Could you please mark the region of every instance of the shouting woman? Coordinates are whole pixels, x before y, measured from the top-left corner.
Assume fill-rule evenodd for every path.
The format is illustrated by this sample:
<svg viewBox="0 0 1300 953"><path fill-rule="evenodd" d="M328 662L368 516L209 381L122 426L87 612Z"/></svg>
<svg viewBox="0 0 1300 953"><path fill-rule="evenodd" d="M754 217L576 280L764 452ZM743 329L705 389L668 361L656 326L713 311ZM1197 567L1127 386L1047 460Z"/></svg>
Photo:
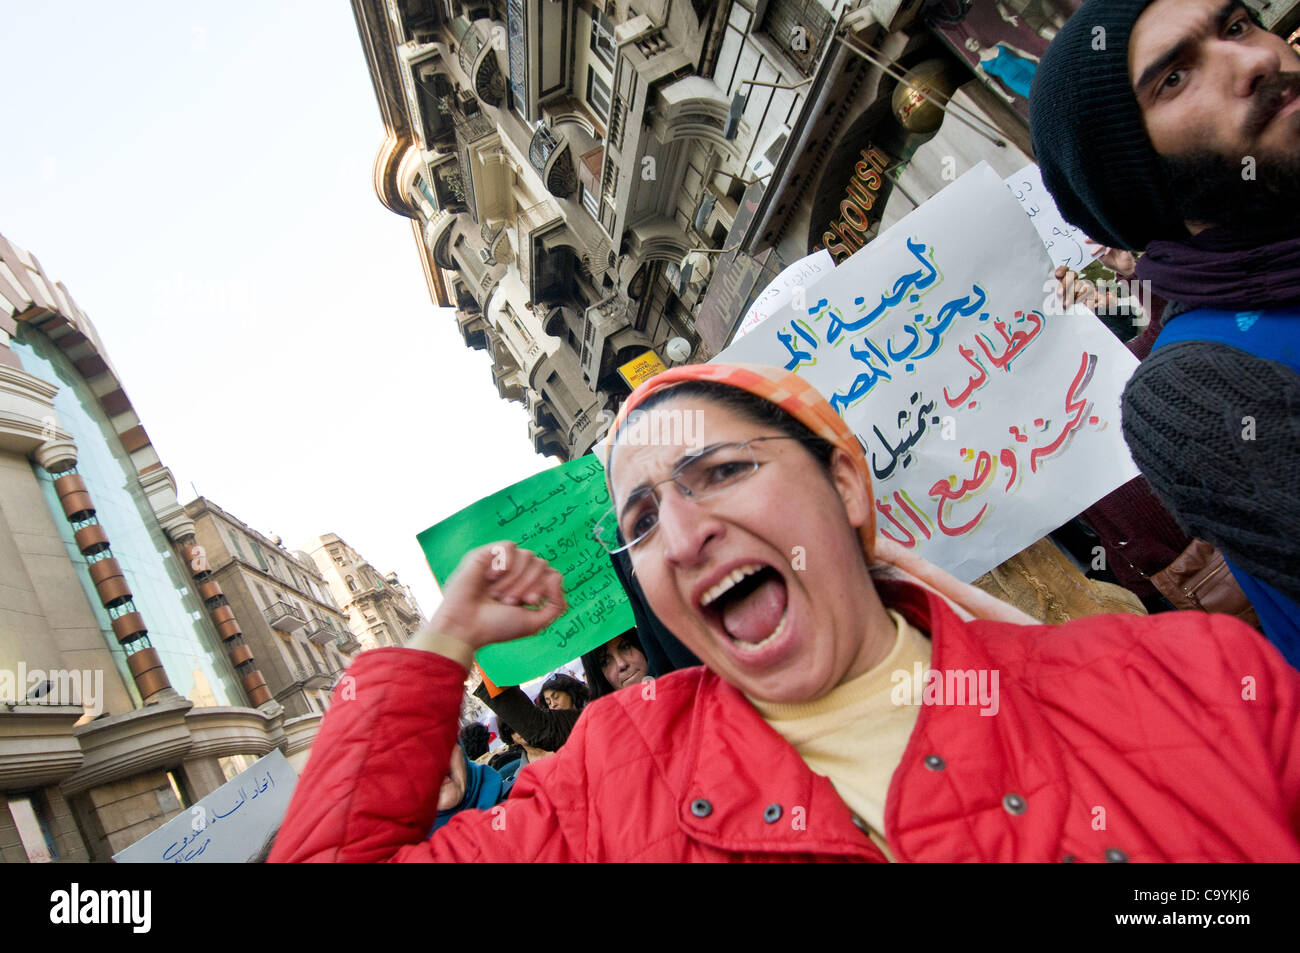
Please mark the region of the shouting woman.
<svg viewBox="0 0 1300 953"><path fill-rule="evenodd" d="M626 551L652 611L703 664L650 681L633 683L589 704L563 750L523 774L509 799L487 811L462 811L429 837L456 730L462 681L477 648L538 632L566 609L560 576L539 557L510 544L470 552L444 588L444 603L409 647L371 650L350 666L351 690L329 709L273 851L272 861L686 861L703 860L1124 861L1300 861L1300 764L1294 739L1300 717L1300 677L1258 633L1230 617L1187 613L1088 617L1059 626L1044 626L875 536L870 471L858 442L825 400L797 375L767 368L709 365L674 368L646 382L628 399L609 436L607 476L613 509L595 528L610 552ZM619 441L630 412L699 414L702 443Z"/></svg>

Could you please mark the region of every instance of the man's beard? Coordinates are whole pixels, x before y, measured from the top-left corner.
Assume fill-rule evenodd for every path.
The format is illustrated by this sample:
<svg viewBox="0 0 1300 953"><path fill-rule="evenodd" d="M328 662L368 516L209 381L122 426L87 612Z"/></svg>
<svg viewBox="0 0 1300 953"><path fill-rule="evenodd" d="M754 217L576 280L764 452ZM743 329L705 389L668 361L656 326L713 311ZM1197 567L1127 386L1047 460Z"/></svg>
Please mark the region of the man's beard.
<svg viewBox="0 0 1300 953"><path fill-rule="evenodd" d="M1273 233L1295 227L1300 216L1300 150L1290 154L1261 154L1253 157L1253 178L1248 176L1252 170L1243 159L1228 157L1204 149L1160 159L1173 187L1179 212L1185 221L1201 225L1225 227L1240 233Z"/></svg>
<svg viewBox="0 0 1300 953"><path fill-rule="evenodd" d="M1173 186L1177 208L1184 220L1195 224L1224 227L1243 233L1274 233L1295 225L1300 207L1300 112L1286 118L1296 134L1297 145L1287 152L1266 152L1260 149L1253 155L1227 156L1201 149L1172 156L1160 156L1160 161ZM1243 142L1255 142L1277 111L1287 90L1300 89L1300 73L1282 73L1260 82L1243 133Z"/></svg>

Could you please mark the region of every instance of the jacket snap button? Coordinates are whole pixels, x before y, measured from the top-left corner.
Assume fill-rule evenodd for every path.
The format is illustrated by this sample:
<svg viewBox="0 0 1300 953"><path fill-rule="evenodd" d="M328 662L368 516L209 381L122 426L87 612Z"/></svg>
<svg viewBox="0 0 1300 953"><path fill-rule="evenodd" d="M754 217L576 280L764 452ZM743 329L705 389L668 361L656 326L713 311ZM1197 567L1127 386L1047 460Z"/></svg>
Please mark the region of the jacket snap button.
<svg viewBox="0 0 1300 953"><path fill-rule="evenodd" d="M1061 862L1066 863L1073 863L1077 862L1076 856L1072 854L1067 854L1063 857Z"/></svg>
<svg viewBox="0 0 1300 953"><path fill-rule="evenodd" d="M1111 848L1106 850L1105 857L1106 861L1110 863L1126 863L1129 859L1128 855L1123 850L1116 848Z"/></svg>
<svg viewBox="0 0 1300 953"><path fill-rule="evenodd" d="M924 758L924 763L927 768L933 771L942 771L946 766L944 759L938 755L932 754Z"/></svg>
<svg viewBox="0 0 1300 953"><path fill-rule="evenodd" d="M1027 805L1023 797L1014 793L1008 793L1003 798L1002 803L1005 810L1012 815L1020 815L1026 812Z"/></svg>
<svg viewBox="0 0 1300 953"><path fill-rule="evenodd" d="M693 801L690 807L692 814L697 817L702 818L709 816L713 809L711 804L708 800L700 798Z"/></svg>
<svg viewBox="0 0 1300 953"><path fill-rule="evenodd" d="M782 817L782 807L776 803L772 803L766 807L763 816L764 821L769 824L774 823Z"/></svg>

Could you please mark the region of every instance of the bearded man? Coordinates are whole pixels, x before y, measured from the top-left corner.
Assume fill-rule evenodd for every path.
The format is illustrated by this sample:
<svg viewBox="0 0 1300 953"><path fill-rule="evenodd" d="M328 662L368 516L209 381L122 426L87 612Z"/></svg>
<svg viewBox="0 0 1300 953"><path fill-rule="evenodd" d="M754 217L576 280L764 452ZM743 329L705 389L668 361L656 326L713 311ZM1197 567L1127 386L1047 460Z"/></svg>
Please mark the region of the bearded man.
<svg viewBox="0 0 1300 953"><path fill-rule="evenodd" d="M1123 429L1135 463L1187 532L1216 545L1259 616L1265 633L1295 667L1300 665L1300 215L1300 57L1282 37L1268 32L1240 0L1089 0L1068 22L1042 59L1031 95L1031 131L1043 179L1065 218L1105 245L1145 251L1136 274L1172 304L1164 315L1165 331L1123 392Z"/></svg>

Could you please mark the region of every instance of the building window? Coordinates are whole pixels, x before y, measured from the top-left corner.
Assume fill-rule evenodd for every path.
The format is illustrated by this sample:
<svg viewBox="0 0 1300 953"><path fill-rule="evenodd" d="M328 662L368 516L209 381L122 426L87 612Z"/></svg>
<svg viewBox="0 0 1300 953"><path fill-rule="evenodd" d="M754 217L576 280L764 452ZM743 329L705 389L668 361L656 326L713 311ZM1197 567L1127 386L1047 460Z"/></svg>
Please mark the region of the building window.
<svg viewBox="0 0 1300 953"><path fill-rule="evenodd" d="M598 200L594 194L584 185L581 188L581 198L583 206L591 215L595 219L599 219L599 205Z"/></svg>
<svg viewBox="0 0 1300 953"><path fill-rule="evenodd" d="M247 560L238 537L234 530L228 530L228 534L235 551L241 560Z"/></svg>
<svg viewBox="0 0 1300 953"><path fill-rule="evenodd" d="M588 73L586 94L588 103L596 110L598 116L604 119L608 116L611 96L609 88L593 68L589 66Z"/></svg>
<svg viewBox="0 0 1300 953"><path fill-rule="evenodd" d="M349 591L356 593L358 589L353 577L350 575L346 577L346 581Z"/></svg>
<svg viewBox="0 0 1300 953"><path fill-rule="evenodd" d="M834 20L824 6L817 0L772 0L768 7L760 29L772 39L800 70L806 76L811 76L825 37L834 27ZM797 44L792 41L797 35L802 40Z"/></svg>
<svg viewBox="0 0 1300 953"><path fill-rule="evenodd" d="M34 863L47 863L58 859L58 853L42 805L31 797L26 795L9 795L8 802L10 813L16 827L29 862Z"/></svg>
<svg viewBox="0 0 1300 953"><path fill-rule="evenodd" d="M604 64L608 68L612 71L614 67L615 43L612 24L599 9L592 9L592 27L590 39L590 48Z"/></svg>
<svg viewBox="0 0 1300 953"><path fill-rule="evenodd" d="M425 198L433 209L437 210L439 206L434 194L425 181L422 176L417 176L415 180L415 185L420 194Z"/></svg>
<svg viewBox="0 0 1300 953"><path fill-rule="evenodd" d="M259 565L264 572L268 572L269 571L267 563L263 556L260 548L256 542L251 542L252 549Z"/></svg>

